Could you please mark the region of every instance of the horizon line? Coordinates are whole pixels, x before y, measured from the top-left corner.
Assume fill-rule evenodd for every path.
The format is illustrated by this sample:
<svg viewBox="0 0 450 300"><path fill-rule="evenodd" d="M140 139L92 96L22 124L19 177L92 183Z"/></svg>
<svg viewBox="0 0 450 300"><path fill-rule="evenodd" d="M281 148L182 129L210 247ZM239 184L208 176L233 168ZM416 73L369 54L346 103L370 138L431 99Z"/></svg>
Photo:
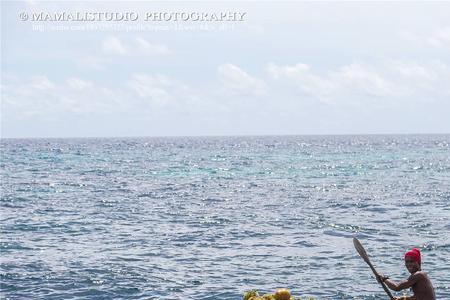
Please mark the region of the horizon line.
<svg viewBox="0 0 450 300"><path fill-rule="evenodd" d="M345 133L325 134L321 133L315 134L243 134L203 135L152 135L144 136L140 135L130 136L48 136L26 137L4 137L0 135L0 140L28 139L106 139L113 138L118 139L135 138L139 139L140 138L209 138L232 137L294 137L298 136L299 137L304 136L308 137L315 136L403 136L411 136L416 135L420 136L427 135L450 135L450 132L443 133Z"/></svg>

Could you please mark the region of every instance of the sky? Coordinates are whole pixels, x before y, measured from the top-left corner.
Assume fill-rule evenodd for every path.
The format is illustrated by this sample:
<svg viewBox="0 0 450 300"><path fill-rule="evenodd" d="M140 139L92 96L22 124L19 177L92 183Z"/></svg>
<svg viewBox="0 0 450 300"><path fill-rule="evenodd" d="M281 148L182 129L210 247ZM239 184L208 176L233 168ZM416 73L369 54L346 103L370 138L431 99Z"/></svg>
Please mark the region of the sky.
<svg viewBox="0 0 450 300"><path fill-rule="evenodd" d="M211 2L49 1L1 1L1 134L2 138L48 137L99 137L265 135L450 133L450 2L255 2Z"/></svg>

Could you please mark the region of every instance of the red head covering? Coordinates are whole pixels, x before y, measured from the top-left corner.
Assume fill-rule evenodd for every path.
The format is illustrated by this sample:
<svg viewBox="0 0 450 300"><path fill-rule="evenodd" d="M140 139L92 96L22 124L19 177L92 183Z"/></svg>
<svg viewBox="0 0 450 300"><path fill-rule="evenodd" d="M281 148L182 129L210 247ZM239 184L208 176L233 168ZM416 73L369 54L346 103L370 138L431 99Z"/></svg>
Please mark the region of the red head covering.
<svg viewBox="0 0 450 300"><path fill-rule="evenodd" d="M407 252L406 252L404 256L406 260L406 257L410 257L414 259L420 266L421 262L421 254L419 249L415 248L411 250Z"/></svg>

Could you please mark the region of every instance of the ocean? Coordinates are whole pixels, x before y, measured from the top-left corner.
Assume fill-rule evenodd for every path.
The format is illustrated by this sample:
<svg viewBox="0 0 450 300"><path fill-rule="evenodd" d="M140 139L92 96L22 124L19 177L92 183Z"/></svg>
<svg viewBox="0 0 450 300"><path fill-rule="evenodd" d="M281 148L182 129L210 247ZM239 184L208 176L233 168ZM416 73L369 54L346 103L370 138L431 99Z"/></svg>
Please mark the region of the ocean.
<svg viewBox="0 0 450 300"><path fill-rule="evenodd" d="M434 285L438 299L450 299L450 135L357 135L351 136L284 136L48 139L1 139L1 238L0 251L1 299L241 299L245 290L256 289L263 294L284 286L299 298L334 299L388 299L367 266L354 249L351 238L356 237L361 241L377 270L397 281L407 278L408 274L403 263L403 253L413 247L421 248L423 256L423 269L427 271Z"/></svg>

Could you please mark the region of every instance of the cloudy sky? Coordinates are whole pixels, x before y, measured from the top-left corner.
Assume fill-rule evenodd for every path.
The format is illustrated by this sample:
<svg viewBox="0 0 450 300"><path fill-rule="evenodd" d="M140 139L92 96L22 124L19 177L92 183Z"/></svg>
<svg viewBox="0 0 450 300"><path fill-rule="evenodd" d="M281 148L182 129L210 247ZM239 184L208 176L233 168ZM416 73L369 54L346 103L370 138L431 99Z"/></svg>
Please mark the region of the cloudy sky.
<svg viewBox="0 0 450 300"><path fill-rule="evenodd" d="M378 2L118 2L76 2L2 1L1 120L2 137L167 136L297 134L450 133L450 120L450 2ZM123 20L118 14L112 20L111 13L128 14L129 20ZM78 15L92 18L82 21L68 17ZM195 20L199 15L206 16L204 20ZM96 13L108 13L101 18Z"/></svg>

